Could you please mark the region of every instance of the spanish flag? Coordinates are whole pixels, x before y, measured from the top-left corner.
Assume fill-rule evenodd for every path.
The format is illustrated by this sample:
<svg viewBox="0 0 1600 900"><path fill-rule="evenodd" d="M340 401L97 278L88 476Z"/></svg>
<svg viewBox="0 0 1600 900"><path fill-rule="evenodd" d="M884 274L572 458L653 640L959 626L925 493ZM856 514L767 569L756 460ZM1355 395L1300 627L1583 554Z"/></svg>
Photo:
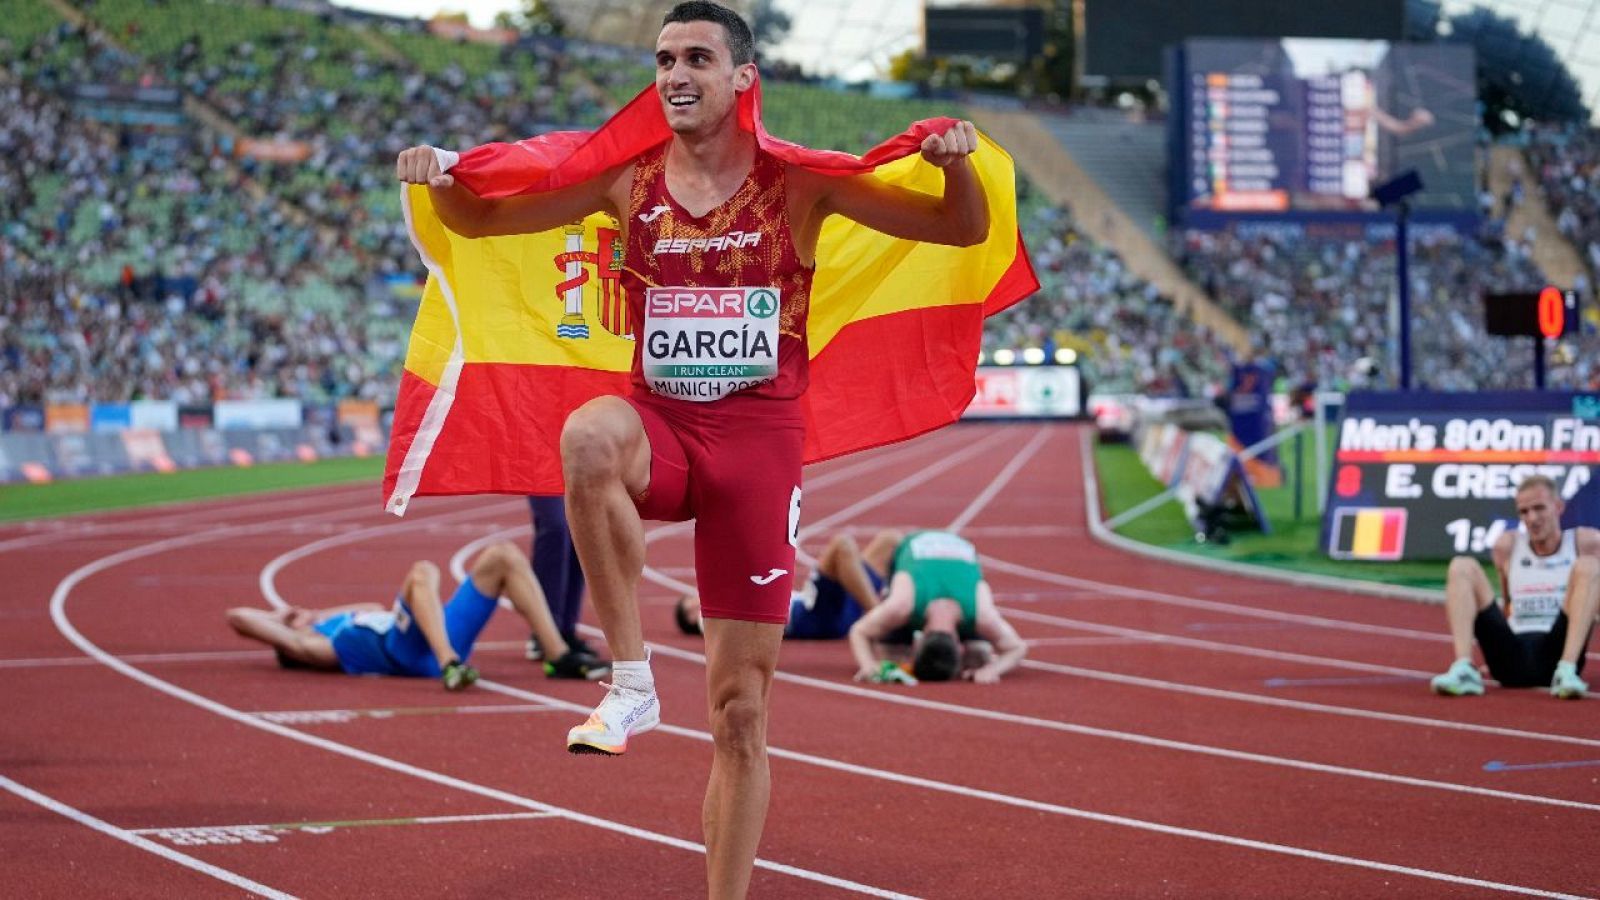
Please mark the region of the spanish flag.
<svg viewBox="0 0 1600 900"><path fill-rule="evenodd" d="M412 496L484 493L555 494L562 492L558 435L569 412L596 396L628 393L633 343L618 280L621 264L620 224L604 214L539 234L467 239L446 230L431 207L427 187L412 185L402 195L408 230L429 274L411 337L395 410L384 483L387 510L402 515ZM909 438L956 421L973 397L983 320L1039 288L1016 225L1014 166L1001 147L980 135L982 147L970 158L985 188L992 218L989 239L973 248L953 248L894 239L833 215L820 233L809 317L810 387L801 400L808 421L806 459L813 462ZM555 132L513 144L487 144L464 152L450 173L472 191L487 198L551 191L622 164L672 137L653 86L644 90L596 132ZM817 172L842 176L866 173L926 193L942 192L942 174L918 155L922 139L956 124L949 118L923 120L862 156L806 148L768 135L761 123L759 82L740 96L740 123L768 153Z"/></svg>

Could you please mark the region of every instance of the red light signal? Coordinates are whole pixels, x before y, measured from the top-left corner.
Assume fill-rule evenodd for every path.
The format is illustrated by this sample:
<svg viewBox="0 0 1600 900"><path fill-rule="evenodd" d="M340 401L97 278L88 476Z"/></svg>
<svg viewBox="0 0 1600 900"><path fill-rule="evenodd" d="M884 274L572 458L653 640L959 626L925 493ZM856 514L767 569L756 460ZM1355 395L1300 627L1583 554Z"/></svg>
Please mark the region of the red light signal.
<svg viewBox="0 0 1600 900"><path fill-rule="evenodd" d="M1538 330L1545 338L1552 339L1561 337L1565 329L1566 321L1565 299L1562 291L1552 286L1547 286L1538 294L1537 313Z"/></svg>

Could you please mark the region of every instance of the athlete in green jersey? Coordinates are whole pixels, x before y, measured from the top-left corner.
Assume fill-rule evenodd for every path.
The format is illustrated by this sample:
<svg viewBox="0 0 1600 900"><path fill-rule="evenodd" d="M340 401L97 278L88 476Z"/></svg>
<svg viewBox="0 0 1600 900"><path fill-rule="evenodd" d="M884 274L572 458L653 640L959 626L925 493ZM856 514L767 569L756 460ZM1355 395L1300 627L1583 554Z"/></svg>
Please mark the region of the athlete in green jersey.
<svg viewBox="0 0 1600 900"><path fill-rule="evenodd" d="M882 645L911 642L914 674L918 680L949 680L959 675L980 683L993 683L1021 662L1027 645L999 612L980 568L976 547L952 532L921 531L908 534L896 550L887 598L851 627L849 638L858 669L856 680L883 680L885 668L879 658ZM993 652L978 665L963 665L963 642L969 649L986 643Z"/></svg>

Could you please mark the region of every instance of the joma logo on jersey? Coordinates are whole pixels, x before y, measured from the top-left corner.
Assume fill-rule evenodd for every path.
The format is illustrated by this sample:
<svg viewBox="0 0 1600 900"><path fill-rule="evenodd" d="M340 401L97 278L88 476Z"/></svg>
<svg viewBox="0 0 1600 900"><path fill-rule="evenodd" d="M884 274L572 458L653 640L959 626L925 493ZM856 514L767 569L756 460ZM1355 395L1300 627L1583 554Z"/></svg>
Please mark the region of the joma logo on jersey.
<svg viewBox="0 0 1600 900"><path fill-rule="evenodd" d="M743 289L721 290L684 289L680 288L651 288L647 293L648 315L652 317L689 318L741 318L745 316L746 302L746 293Z"/></svg>
<svg viewBox="0 0 1600 900"><path fill-rule="evenodd" d="M660 239L655 243L653 251L655 255L679 254L759 246L762 235L759 231L753 232L733 231L723 235L719 235L708 238L692 238Z"/></svg>

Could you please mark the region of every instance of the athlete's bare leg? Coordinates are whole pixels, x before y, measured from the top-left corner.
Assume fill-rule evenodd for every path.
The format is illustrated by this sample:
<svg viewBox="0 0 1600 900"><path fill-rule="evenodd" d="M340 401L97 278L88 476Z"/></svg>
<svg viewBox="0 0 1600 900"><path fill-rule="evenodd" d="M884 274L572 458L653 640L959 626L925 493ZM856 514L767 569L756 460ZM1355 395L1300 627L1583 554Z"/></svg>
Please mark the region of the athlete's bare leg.
<svg viewBox="0 0 1600 900"><path fill-rule="evenodd" d="M570 648L561 636L548 606L547 600L531 569L529 561L516 546L507 541L498 541L481 552L474 562L470 576L477 590L486 597L505 596L528 625L549 659L558 661Z"/></svg>
<svg viewBox="0 0 1600 900"><path fill-rule="evenodd" d="M855 598L865 611L876 605L878 599L862 567L863 559L857 543L851 535L841 532L831 539L817 562L818 571L824 576L839 582L849 594Z"/></svg>
<svg viewBox="0 0 1600 900"><path fill-rule="evenodd" d="M896 551L904 538L904 532L894 529L882 529L875 534L861 554L865 563L872 566L885 580Z"/></svg>
<svg viewBox="0 0 1600 900"><path fill-rule="evenodd" d="M436 565L428 561L419 561L414 563L408 572L402 585L401 594L411 612L413 619L429 645L438 664L442 667L456 658L456 654L450 643L444 623L439 590L440 573Z"/></svg>
<svg viewBox="0 0 1600 900"><path fill-rule="evenodd" d="M622 398L607 396L593 399L568 416L561 439L568 520L581 565L612 656L617 661L644 661L645 654L636 593L643 569L644 542L642 521L632 499L648 488L650 449L644 426L636 411Z"/></svg>
<svg viewBox="0 0 1600 900"><path fill-rule="evenodd" d="M1568 621L1567 630L1561 661L1576 663L1588 640L1600 607L1600 560L1590 556L1579 556L1573 566L1563 607Z"/></svg>
<svg viewBox="0 0 1600 900"><path fill-rule="evenodd" d="M1471 659L1474 640L1474 621L1479 612L1493 602L1493 590L1478 560L1469 556L1457 556L1451 560L1447 572L1445 606L1456 659Z"/></svg>
<svg viewBox="0 0 1600 900"><path fill-rule="evenodd" d="M741 898L746 894L767 811L770 789L766 734L768 699L782 638L783 625L713 618L703 620L711 728L714 740L714 760L702 810L710 900Z"/></svg>

